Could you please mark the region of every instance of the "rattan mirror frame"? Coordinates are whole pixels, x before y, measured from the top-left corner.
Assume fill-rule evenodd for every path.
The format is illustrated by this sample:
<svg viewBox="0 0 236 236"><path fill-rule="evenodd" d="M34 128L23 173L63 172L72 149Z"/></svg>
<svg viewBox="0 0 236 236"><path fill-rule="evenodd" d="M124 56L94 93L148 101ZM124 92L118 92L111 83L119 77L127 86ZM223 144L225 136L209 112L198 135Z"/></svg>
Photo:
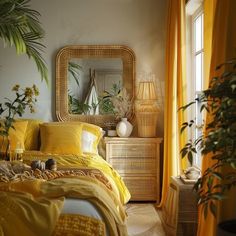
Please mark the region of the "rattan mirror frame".
<svg viewBox="0 0 236 236"><path fill-rule="evenodd" d="M66 46L59 50L56 57L56 116L59 121L79 121L86 122L98 125L105 128L107 122L115 122L115 117L112 115L84 115L72 114L68 112L68 83L67 79L68 63L71 58L121 58L123 63L123 85L127 90L127 91L133 99L135 93L134 89L135 85L135 56L133 51L129 47L121 45L75 45L71 46Z"/></svg>

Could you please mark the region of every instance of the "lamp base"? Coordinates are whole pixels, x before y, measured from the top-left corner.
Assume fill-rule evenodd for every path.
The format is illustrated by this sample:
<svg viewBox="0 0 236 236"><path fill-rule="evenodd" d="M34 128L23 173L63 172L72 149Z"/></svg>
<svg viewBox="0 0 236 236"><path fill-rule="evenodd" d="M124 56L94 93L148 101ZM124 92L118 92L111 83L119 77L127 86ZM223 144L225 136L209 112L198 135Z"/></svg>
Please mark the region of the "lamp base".
<svg viewBox="0 0 236 236"><path fill-rule="evenodd" d="M138 127L138 136L141 137L156 137L157 120L158 112L138 112L136 115Z"/></svg>

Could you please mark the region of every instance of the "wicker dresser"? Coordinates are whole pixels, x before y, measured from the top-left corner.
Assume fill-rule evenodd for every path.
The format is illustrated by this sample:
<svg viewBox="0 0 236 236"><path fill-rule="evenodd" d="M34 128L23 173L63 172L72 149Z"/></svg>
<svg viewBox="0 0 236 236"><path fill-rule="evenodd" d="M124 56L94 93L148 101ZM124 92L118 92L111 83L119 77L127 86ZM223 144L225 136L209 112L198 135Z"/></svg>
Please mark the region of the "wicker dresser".
<svg viewBox="0 0 236 236"><path fill-rule="evenodd" d="M159 202L160 182L160 144L162 140L161 138L141 138L131 137L127 138L109 137L105 137L106 149L106 158L109 163L117 170L122 177L129 190L131 194L131 201L155 201Z"/></svg>
<svg viewBox="0 0 236 236"><path fill-rule="evenodd" d="M193 190L193 184L185 184L178 178L172 176L170 184L166 201L162 209L161 217L164 228L168 236L195 236L197 232L197 199L196 194Z"/></svg>

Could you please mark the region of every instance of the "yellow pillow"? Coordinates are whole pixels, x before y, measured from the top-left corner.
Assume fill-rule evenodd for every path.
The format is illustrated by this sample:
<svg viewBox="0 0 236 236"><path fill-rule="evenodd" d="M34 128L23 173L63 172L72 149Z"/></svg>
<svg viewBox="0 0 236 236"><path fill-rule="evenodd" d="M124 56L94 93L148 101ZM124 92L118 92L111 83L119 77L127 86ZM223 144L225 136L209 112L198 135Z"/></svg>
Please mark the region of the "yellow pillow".
<svg viewBox="0 0 236 236"><path fill-rule="evenodd" d="M15 129L11 128L9 130L9 134L10 144L11 150L15 150L18 145L23 149L25 149L24 143L26 131L27 126L28 122L29 121L17 121L13 123L13 125ZM0 144L3 140L3 136L0 136Z"/></svg>
<svg viewBox="0 0 236 236"><path fill-rule="evenodd" d="M41 144L40 151L47 153L60 154L78 154L78 155L82 154L81 149L81 139L82 127L81 125L71 124L65 124L62 122L55 122L51 123L48 123L40 124L40 130Z"/></svg>
<svg viewBox="0 0 236 236"><path fill-rule="evenodd" d="M21 120L28 121L27 130L26 128L25 140L24 145L25 143L25 150L39 150L40 144L39 126L39 124L44 123L40 120L34 119L23 119Z"/></svg>
<svg viewBox="0 0 236 236"><path fill-rule="evenodd" d="M103 135L103 133L102 128L96 125L84 122L76 121L68 121L64 122L52 122L44 123L44 125L51 126L64 126L71 125L78 126L82 127L81 142L80 146L81 148L81 153L85 152L94 153L98 154L98 145L100 140Z"/></svg>

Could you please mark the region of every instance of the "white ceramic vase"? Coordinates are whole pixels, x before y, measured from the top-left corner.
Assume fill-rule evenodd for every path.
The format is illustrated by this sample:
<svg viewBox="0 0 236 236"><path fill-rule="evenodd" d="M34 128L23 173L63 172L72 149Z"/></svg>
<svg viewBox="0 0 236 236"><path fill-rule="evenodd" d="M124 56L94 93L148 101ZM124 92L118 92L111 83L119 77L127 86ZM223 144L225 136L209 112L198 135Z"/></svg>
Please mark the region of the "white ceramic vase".
<svg viewBox="0 0 236 236"><path fill-rule="evenodd" d="M120 137L129 137L131 134L133 129L133 125L126 119L128 118L121 118L121 121L117 124L116 129L117 135Z"/></svg>

